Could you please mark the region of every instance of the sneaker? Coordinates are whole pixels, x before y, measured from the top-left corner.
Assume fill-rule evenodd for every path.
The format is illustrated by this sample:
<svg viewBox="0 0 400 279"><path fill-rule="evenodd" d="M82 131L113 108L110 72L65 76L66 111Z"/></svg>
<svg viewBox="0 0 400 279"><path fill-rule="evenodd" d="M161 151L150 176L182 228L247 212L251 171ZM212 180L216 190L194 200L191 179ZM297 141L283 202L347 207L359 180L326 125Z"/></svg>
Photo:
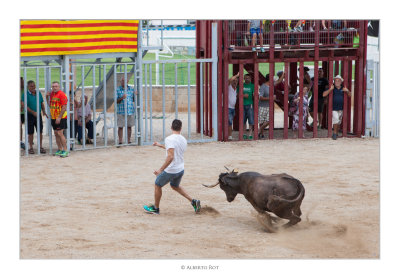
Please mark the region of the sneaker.
<svg viewBox="0 0 400 279"><path fill-rule="evenodd" d="M193 207L195 211L195 213L198 213L200 210L201 209L200 200L193 199L191 203L191 204Z"/></svg>
<svg viewBox="0 0 400 279"><path fill-rule="evenodd" d="M243 139L246 140L247 139L247 135L243 135Z"/></svg>
<svg viewBox="0 0 400 279"><path fill-rule="evenodd" d="M253 52L257 50L256 49L255 47L252 47L252 50Z"/></svg>
<svg viewBox="0 0 400 279"><path fill-rule="evenodd" d="M253 136L251 135L247 137L251 140L253 139Z"/></svg>
<svg viewBox="0 0 400 279"><path fill-rule="evenodd" d="M25 146L24 142L20 142L20 148L24 150L25 150Z"/></svg>
<svg viewBox="0 0 400 279"><path fill-rule="evenodd" d="M69 156L69 152L67 151L61 151L61 154L59 156L63 158L68 157Z"/></svg>
<svg viewBox="0 0 400 279"><path fill-rule="evenodd" d="M54 155L55 156L60 156L62 152L62 150L57 150Z"/></svg>
<svg viewBox="0 0 400 279"><path fill-rule="evenodd" d="M335 134L333 134L332 137L333 140L336 140L337 139L337 135Z"/></svg>
<svg viewBox="0 0 400 279"><path fill-rule="evenodd" d="M265 51L265 50L262 46L261 48L261 52L264 53Z"/></svg>
<svg viewBox="0 0 400 279"><path fill-rule="evenodd" d="M228 140L233 140L232 136L230 136L229 135Z"/></svg>
<svg viewBox="0 0 400 279"><path fill-rule="evenodd" d="M159 213L159 208L156 209L154 205L144 205L143 207L146 213L153 214L159 214L160 212Z"/></svg>

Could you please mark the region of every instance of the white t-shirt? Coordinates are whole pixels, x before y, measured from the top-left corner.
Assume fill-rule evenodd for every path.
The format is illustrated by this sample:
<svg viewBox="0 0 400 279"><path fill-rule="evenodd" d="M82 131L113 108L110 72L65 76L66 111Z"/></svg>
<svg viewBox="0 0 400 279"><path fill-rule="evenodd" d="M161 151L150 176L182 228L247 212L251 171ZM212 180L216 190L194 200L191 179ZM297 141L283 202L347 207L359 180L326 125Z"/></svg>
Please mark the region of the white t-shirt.
<svg viewBox="0 0 400 279"><path fill-rule="evenodd" d="M167 151L167 156L168 154L168 149L173 148L174 148L174 158L173 160L170 164L164 171L168 173L172 173L173 174L181 172L184 168L184 153L186 150L187 146L187 142L185 138L181 135L179 134L172 134L165 139L165 147Z"/></svg>
<svg viewBox="0 0 400 279"><path fill-rule="evenodd" d="M228 90L229 96L228 107L232 109L234 109L236 104L236 100L237 94L236 90L230 85L229 84Z"/></svg>

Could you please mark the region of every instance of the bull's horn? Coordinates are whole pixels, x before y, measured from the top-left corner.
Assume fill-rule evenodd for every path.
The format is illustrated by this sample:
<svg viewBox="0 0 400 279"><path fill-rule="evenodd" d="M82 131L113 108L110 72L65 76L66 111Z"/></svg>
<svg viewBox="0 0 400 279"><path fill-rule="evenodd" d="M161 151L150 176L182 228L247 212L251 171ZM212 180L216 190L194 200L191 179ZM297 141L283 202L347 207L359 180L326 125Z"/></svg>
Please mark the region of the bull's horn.
<svg viewBox="0 0 400 279"><path fill-rule="evenodd" d="M228 168L225 166L224 166L227 171L230 172L229 168Z"/></svg>
<svg viewBox="0 0 400 279"><path fill-rule="evenodd" d="M217 183L213 185L209 185L201 184L204 186L208 188L212 188L218 185L219 183L218 181Z"/></svg>

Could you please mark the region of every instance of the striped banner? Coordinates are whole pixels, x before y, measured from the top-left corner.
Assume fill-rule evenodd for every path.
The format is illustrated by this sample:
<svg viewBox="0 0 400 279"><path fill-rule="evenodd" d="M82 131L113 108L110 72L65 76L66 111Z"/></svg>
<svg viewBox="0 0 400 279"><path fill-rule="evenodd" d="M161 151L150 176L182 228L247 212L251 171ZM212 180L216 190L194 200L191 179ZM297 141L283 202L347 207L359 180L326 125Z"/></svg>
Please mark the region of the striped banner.
<svg viewBox="0 0 400 279"><path fill-rule="evenodd" d="M62 55L77 54L85 54L115 52L137 52L137 35L139 20L23 20L20 22L21 34L21 43L20 48L22 56Z"/></svg>

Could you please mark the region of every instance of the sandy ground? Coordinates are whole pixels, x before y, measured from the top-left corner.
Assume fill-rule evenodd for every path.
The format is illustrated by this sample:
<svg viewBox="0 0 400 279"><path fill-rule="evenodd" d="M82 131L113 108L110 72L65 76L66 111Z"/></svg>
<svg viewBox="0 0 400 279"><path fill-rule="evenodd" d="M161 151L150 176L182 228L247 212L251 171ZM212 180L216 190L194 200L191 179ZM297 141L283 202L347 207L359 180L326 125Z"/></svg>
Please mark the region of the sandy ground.
<svg viewBox="0 0 400 279"><path fill-rule="evenodd" d="M245 142L190 144L185 155L185 175L181 184L192 197L201 199L203 210L196 215L189 203L168 186L164 186L160 215L147 215L142 208L143 204L153 202L154 169L159 168L165 159L165 151L152 146L136 147L135 146L72 152L69 158L46 156L21 157L20 214L20 258L25 259L94 259L105 258L128 259L250 259L277 258L380 258L379 139L344 139L335 140L327 139L293 140L269 140ZM218 187L208 189L200 185L215 183L220 172L225 172L224 165L244 171L256 171L266 174L285 172L301 180L307 191L302 206L302 222L291 228L268 234L257 220L255 211L241 194L231 203L227 202L224 192Z"/></svg>

